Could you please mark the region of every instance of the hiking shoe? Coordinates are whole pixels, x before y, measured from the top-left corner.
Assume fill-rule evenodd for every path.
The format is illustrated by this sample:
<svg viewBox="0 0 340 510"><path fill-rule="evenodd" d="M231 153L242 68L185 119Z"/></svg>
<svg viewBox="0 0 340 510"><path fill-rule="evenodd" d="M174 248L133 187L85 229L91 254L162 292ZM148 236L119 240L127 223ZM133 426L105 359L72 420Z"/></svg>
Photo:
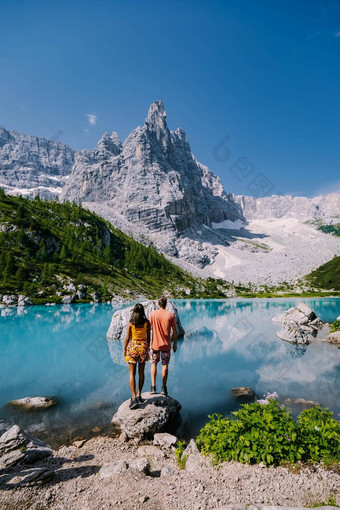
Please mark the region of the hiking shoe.
<svg viewBox="0 0 340 510"><path fill-rule="evenodd" d="M140 396L137 396L136 398L139 404L142 404L146 402L146 400L142 398L141 394Z"/></svg>
<svg viewBox="0 0 340 510"><path fill-rule="evenodd" d="M130 399L129 408L132 409L130 410L135 409L139 407L139 403L137 399L138 398L133 399L132 398Z"/></svg>
<svg viewBox="0 0 340 510"><path fill-rule="evenodd" d="M167 386L166 385L162 387L162 389L161 394L165 396L168 396Z"/></svg>
<svg viewBox="0 0 340 510"><path fill-rule="evenodd" d="M152 394L156 394L156 386L151 386L150 393Z"/></svg>

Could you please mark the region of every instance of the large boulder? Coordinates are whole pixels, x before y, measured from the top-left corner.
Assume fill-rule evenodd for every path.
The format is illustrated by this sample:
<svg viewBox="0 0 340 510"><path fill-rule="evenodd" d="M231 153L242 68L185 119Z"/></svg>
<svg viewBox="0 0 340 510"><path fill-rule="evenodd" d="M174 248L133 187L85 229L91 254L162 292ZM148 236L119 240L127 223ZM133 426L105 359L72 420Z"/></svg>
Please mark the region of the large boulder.
<svg viewBox="0 0 340 510"><path fill-rule="evenodd" d="M122 309L115 311L112 318L110 326L107 332L107 338L115 340L123 340L125 337L128 322L129 322L133 308L133 304L132 306ZM177 308L172 301L168 300L166 309L174 313L175 313L177 334L179 338L185 334L184 330L181 324ZM145 309L146 316L149 317L150 313L155 310L159 309L156 299L142 302Z"/></svg>
<svg viewBox="0 0 340 510"><path fill-rule="evenodd" d="M173 432L180 423L179 412L181 408L180 403L172 397L148 393L144 393L143 398L147 401L143 404L140 404L139 408L131 410L129 407L130 400L125 401L118 409L112 420L112 424L119 429L127 434L128 438L152 438L155 433L166 431Z"/></svg>
<svg viewBox="0 0 340 510"><path fill-rule="evenodd" d="M285 312L273 318L273 322L280 323L283 328L275 334L281 339L295 344L308 345L315 338L324 325L321 319L317 318L313 310L309 306L304 303L299 303L296 307L292 307Z"/></svg>

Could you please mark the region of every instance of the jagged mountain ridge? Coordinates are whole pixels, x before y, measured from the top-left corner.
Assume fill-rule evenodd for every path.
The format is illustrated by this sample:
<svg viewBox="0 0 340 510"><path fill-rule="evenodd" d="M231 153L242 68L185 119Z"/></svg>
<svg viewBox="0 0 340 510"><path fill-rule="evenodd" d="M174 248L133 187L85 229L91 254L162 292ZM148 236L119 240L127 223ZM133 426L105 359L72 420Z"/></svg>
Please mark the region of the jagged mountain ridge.
<svg viewBox="0 0 340 510"><path fill-rule="evenodd" d="M7 130L0 125L0 186L4 188L7 193L27 195L31 197L38 194L42 197L47 198L52 198L60 193L73 166L76 152L68 146L57 141L49 140L41 137L24 135L12 130Z"/></svg>
<svg viewBox="0 0 340 510"><path fill-rule="evenodd" d="M316 219L333 222L337 216L340 217L340 193L331 193L325 196L320 195L312 198L297 196L286 195L282 196L275 195L257 198L240 195L235 197L237 201L240 205L247 220L262 219L270 218L274 219L287 218L295 218L301 221L308 221Z"/></svg>
<svg viewBox="0 0 340 510"><path fill-rule="evenodd" d="M198 162L193 155L185 132L180 128L175 131L169 131L166 121L166 115L162 101L156 101L151 105L144 126L135 128L122 145L116 133L112 135L104 134L94 151L84 151L77 156L70 177L61 194L61 199L81 202L100 213L115 224L121 219L131 225L133 229L139 229L163 251L169 255L181 258L199 267L203 267L212 261L216 252L213 243L228 244L227 240L211 228L214 223L221 223L225 221L244 221L241 208L236 202L233 195L225 192L220 180L206 167Z"/></svg>
<svg viewBox="0 0 340 510"><path fill-rule="evenodd" d="M340 195L335 193L312 198L285 196L275 196L256 198L226 194L219 178L193 156L185 132L180 128L175 131L168 130L163 103L158 101L151 105L144 125L135 129L122 144L116 132L103 134L94 150L74 151L64 144L35 137L30 137L0 128L0 185L7 193L33 196L37 194L47 198L61 194L61 198L79 202L109 220L116 226L144 243L152 242L175 262L202 276L214 276L243 283L272 284L293 280L311 271L340 253L340 239L316 230L317 223L339 223L340 209Z"/></svg>

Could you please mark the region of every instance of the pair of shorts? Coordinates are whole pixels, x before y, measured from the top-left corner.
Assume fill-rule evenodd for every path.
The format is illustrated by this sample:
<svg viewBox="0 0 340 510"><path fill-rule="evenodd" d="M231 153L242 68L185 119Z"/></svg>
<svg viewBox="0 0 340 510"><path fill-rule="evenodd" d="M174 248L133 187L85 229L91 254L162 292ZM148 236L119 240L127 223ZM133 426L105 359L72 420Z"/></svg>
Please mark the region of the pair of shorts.
<svg viewBox="0 0 340 510"><path fill-rule="evenodd" d="M125 357L125 361L131 364L144 363L149 360L149 356L148 343L143 341L133 341L133 340L128 343L127 352Z"/></svg>
<svg viewBox="0 0 340 510"><path fill-rule="evenodd" d="M161 364L164 365L168 365L170 361L171 350L165 351L155 350L151 349L150 363L153 364L157 364L160 360L161 357Z"/></svg>

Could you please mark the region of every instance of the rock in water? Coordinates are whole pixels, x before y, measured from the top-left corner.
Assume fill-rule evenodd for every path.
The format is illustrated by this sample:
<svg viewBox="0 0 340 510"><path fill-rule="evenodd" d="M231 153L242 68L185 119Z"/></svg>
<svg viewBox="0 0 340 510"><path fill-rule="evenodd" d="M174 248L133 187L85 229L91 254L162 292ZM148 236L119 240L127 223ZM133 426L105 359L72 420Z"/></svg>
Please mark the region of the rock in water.
<svg viewBox="0 0 340 510"><path fill-rule="evenodd" d="M126 333L126 329L132 313L133 306L115 311L114 313L111 322L110 326L107 332L107 338L115 340L124 340ZM181 324L177 308L170 300L168 300L166 309L174 313L176 320L177 334L179 338L185 334L184 330ZM142 302L146 312L146 316L149 317L151 311L159 309L157 301L153 300Z"/></svg>
<svg viewBox="0 0 340 510"><path fill-rule="evenodd" d="M251 388L247 387L236 387L230 389L231 396L235 398L250 398L255 397L255 393Z"/></svg>
<svg viewBox="0 0 340 510"><path fill-rule="evenodd" d="M13 400L9 403L9 405L18 407L24 410L45 409L57 404L57 399L53 398L43 397L26 397L21 399Z"/></svg>
<svg viewBox="0 0 340 510"><path fill-rule="evenodd" d="M330 343L338 345L340 345L340 331L334 331L336 332L329 333L327 337L324 339L322 340L325 340Z"/></svg>
<svg viewBox="0 0 340 510"><path fill-rule="evenodd" d="M125 401L119 408L117 412L112 419L112 424L119 429L127 434L128 438L152 438L155 433L174 429L180 422L179 413L181 406L179 402L173 398L160 395L156 395L149 393L144 393L143 397L147 401L138 408L131 410L129 407L130 400Z"/></svg>
<svg viewBox="0 0 340 510"><path fill-rule="evenodd" d="M284 313L273 318L273 322L281 323L282 329L275 334L281 339L295 344L308 345L323 327L324 325L321 319L317 318L313 310L309 306L304 303L299 303L297 306L289 309Z"/></svg>

